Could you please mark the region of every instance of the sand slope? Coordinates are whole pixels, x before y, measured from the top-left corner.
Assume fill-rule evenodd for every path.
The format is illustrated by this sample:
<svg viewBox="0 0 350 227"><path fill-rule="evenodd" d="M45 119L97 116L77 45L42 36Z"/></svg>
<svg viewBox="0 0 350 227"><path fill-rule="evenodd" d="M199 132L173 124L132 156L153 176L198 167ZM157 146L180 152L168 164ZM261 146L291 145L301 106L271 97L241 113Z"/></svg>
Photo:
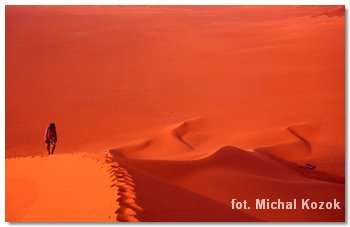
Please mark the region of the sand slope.
<svg viewBox="0 0 350 227"><path fill-rule="evenodd" d="M279 198L286 201L294 199L311 198L316 201L326 201L335 198L343 204L343 210L345 201L344 192L344 178L331 175L326 173L310 171L314 174L309 174L307 170L303 170L294 165L280 161L258 153L249 152L230 146L222 148L207 158L189 161L172 161L150 160L132 159L116 157L118 161L136 175L143 175L134 180L139 187L146 186L156 191L166 185L163 181L191 191L208 199L215 200L229 211L231 198L244 199L255 205L255 198L268 198L272 200ZM207 212L201 210L202 213L207 213L206 218L200 217L204 220L226 220L253 221L258 219L266 221L343 221L345 213L337 210L295 210L291 211L275 210L268 210L264 211L252 209L244 211L245 215L250 214L253 218L245 219L243 215L236 215L233 211L229 214L221 216L213 211L209 212L210 207L203 204L200 209L208 209ZM184 194L179 195L175 187L167 189L166 194L161 193L153 195L166 204L174 195L178 195L177 200L182 201L176 206L164 207L159 204L154 206L163 210L159 214L147 217L155 220L165 214L170 213L178 206L188 207L184 201L191 201L192 196ZM145 199L141 204L152 200L152 196L148 197L148 193L141 190L137 197ZM187 218L177 211L172 213L179 213L176 219L174 215L170 220L180 221ZM143 172L149 174L159 180L148 181L144 179ZM148 220L143 218L141 213L140 220ZM221 211L215 208L216 212ZM231 220L230 217L237 217Z"/></svg>
<svg viewBox="0 0 350 227"><path fill-rule="evenodd" d="M6 222L54 222L58 221L71 222L105 222L116 221L117 216L115 212L119 206L118 201L117 188L111 187L112 179L107 172L111 167L100 159L95 157L82 154L67 154L63 155L39 156L31 157L6 159Z"/></svg>
<svg viewBox="0 0 350 227"><path fill-rule="evenodd" d="M227 222L229 221L240 222L261 221L259 219L239 211L231 211L227 206L212 199L201 195L195 192L188 190L183 187L175 185L168 181L140 169L129 165L123 164L122 166L131 174L135 185L134 192L135 192L134 203L137 203L140 208L130 207L135 218L144 222ZM163 171L164 169L160 168L159 170Z"/></svg>
<svg viewBox="0 0 350 227"><path fill-rule="evenodd" d="M297 199L309 198L318 201L331 201L335 198L342 203L344 210L345 194L345 178L341 175L337 175L323 171L323 166L317 164L316 170L308 170L300 167L319 153L316 144L320 142L317 137L318 131L317 126L311 124L303 123L267 131L264 135L261 133L252 137L248 134L248 138L258 137L266 146L255 146L249 151L232 146L224 146L213 152L207 150L215 144L222 143L223 139L217 139L208 131L203 131L203 120L195 119L164 127L157 136L152 138L111 149L107 153L111 159L130 171L136 176L140 175L154 180L145 180L140 177L135 177L135 184L140 187L155 188L161 188L169 184L174 186L166 190L167 194L160 192L150 196L146 190L139 190L136 198L139 198L141 204L153 204L153 196L161 201L167 201L172 198L173 194L179 195L177 187L188 190L207 199L215 201L230 210L230 202L232 198L245 199L253 205L256 198L280 199L286 201ZM250 221L257 219L265 221L343 221L345 217L345 212L337 210L276 210L258 210L254 209L242 211L245 215L251 215ZM179 206L164 207L156 203L154 207L162 207L162 212L144 217L142 211L139 215L140 220L155 220L162 217L166 220L180 221L186 216L173 216L169 218L166 214L171 214L173 208ZM207 220L217 220L221 216L216 212L202 211L207 214ZM204 134L212 140L217 140L212 143L204 140L199 143L192 139ZM177 200L184 201L192 201L188 194L181 194ZM208 206L202 205L202 209L209 209ZM237 217L233 212L228 217ZM259 145L259 140L254 144ZM204 144L207 149L202 149ZM238 218L237 220L248 220Z"/></svg>

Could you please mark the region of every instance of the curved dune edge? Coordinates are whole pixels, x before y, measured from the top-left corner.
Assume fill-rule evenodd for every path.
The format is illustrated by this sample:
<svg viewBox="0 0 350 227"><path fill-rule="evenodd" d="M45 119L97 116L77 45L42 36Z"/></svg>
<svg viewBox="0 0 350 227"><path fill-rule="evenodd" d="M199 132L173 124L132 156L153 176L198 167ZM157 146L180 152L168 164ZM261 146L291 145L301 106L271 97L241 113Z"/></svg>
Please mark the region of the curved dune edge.
<svg viewBox="0 0 350 227"><path fill-rule="evenodd" d="M260 152L270 156L274 156L281 159L285 159L293 161L294 160L303 159L309 157L312 153L312 145L310 141L304 136L302 130L299 129L308 125L304 124L305 125L296 125L287 127L284 129L294 137L294 141L284 142L267 146L253 148L252 151Z"/></svg>
<svg viewBox="0 0 350 227"><path fill-rule="evenodd" d="M112 178L112 183L111 187L115 187L117 190L118 199L116 201L119 206L115 212L116 216L116 220L122 222L136 222L140 221L136 218L137 213L143 210L140 206L137 205L135 201L136 195L134 187L135 185L133 182L133 177L129 174L127 170L121 167L117 162L113 162L112 159L106 156L105 160L110 166L108 172Z"/></svg>
<svg viewBox="0 0 350 227"><path fill-rule="evenodd" d="M344 212L333 210L322 211L316 210L308 211L304 210L292 211L277 210L258 211L254 209L233 214L229 206L230 199L235 195L242 199L247 199L251 204L257 198L257 194L267 198L280 198L287 201L295 198L299 200L311 197L319 201L328 200L335 198L343 204L345 200L344 193L344 178L339 177L316 170L309 171L304 169L300 169L292 163L278 160L257 152L250 152L231 146L225 146L209 156L202 159L191 161L185 161L153 160L122 158L118 156L110 158L134 175L136 195L135 201L144 209L137 214L140 221L344 221ZM199 203L192 200L196 195L203 205L199 208L192 203ZM188 217L182 212L185 206L187 212L197 217ZM205 216L197 216L200 209ZM208 205L210 201L215 201L216 205ZM176 195L175 202L172 198ZM156 209L158 212L151 211Z"/></svg>
<svg viewBox="0 0 350 227"><path fill-rule="evenodd" d="M184 144L189 148L192 150L194 149L193 145L184 138L186 135L192 131L193 131L202 124L203 119L200 117L196 117L182 122L173 127L171 131L173 135L174 135L176 139Z"/></svg>
<svg viewBox="0 0 350 227"><path fill-rule="evenodd" d="M129 164L135 167L149 172L154 175L169 179L176 178L176 174L182 175L189 174L197 169L217 167L227 167L236 171L241 174L252 175L257 177L286 180L292 179L302 181L306 178L341 184L345 184L345 178L316 170L308 170L300 167L300 164L295 162L286 160L258 150L253 152L248 151L232 146L224 146L213 153L200 159L192 160L160 160L140 159L128 158L120 156L112 150L108 151L110 159L116 161ZM167 168L172 170L160 171Z"/></svg>
<svg viewBox="0 0 350 227"><path fill-rule="evenodd" d="M140 139L108 150L114 155L122 158L166 160L196 160L210 155L210 151L205 148L206 152L201 151L200 144L207 142L209 136L206 134L205 130L201 130L204 119L200 117L196 117L176 124L171 125L158 132L158 134L152 137ZM317 134L316 126L310 123L302 123L279 128L274 130L276 135L271 135L272 138L276 136L275 142L265 143L267 145L261 145L248 147L244 150L256 151L276 156L283 159L294 160L307 158L313 153L312 142L308 139L309 134ZM223 147L223 144L229 144L229 140L220 144L216 144L216 147ZM268 136L269 132L267 130L267 135L263 135L265 131L262 131L260 136L263 138ZM248 136L245 140L249 139Z"/></svg>
<svg viewBox="0 0 350 227"><path fill-rule="evenodd" d="M102 158L93 155L80 153L82 154L67 154L47 155L6 159L6 222L113 222L120 219L119 214L114 212L119 209L120 204L115 202L121 198L117 187L111 187L111 182L114 183L113 175L107 174L113 167L110 163L106 163Z"/></svg>
<svg viewBox="0 0 350 227"><path fill-rule="evenodd" d="M142 222L257 222L263 220L241 211L232 210L226 205L181 186L174 184L170 181L160 178L155 175L129 164L123 162L119 164L129 171L133 175L135 184L138 185L135 188L136 196L135 201L143 208L142 212L137 212L137 218ZM159 171L164 171L164 169L159 169Z"/></svg>
<svg viewBox="0 0 350 227"><path fill-rule="evenodd" d="M27 176L28 169L42 172L40 176L34 175L39 181L52 178L57 184L53 188L64 190L63 184L77 184L73 191L67 189L66 194L77 193L77 198L82 192L96 191L87 198L78 201L76 197L69 199L69 204L80 205L83 210L67 212L72 216L62 216L52 211L50 218L42 215L53 207L51 202L40 203L40 209L34 204L41 201L40 196L52 183L48 182L38 190L31 186L36 179L10 181L10 187L5 190L18 195L6 197L10 204L16 203L13 198L22 198L20 190L13 190L13 182L24 182L28 196L18 215L11 206L6 206L6 221L84 221L95 222L118 221L122 222L173 221L246 221L342 221L345 215L340 212L302 212L298 214L286 212L258 212L254 210L237 212L230 209L229 202L233 194L252 201L256 196L256 192L264 192L265 196L273 197L278 196L289 200L296 190L298 198L311 195L319 201L332 195L344 203L344 179L318 170L309 171L301 168L283 152L287 148L295 155L294 151L300 148L299 157L304 157L312 153L312 144L300 125L283 128L290 134L287 142L255 149L251 151L228 145L224 146L197 159L173 160L152 159L153 152L162 152L156 149L167 145L176 147L165 155L185 154L189 152L198 152L199 148L193 145L189 135L196 129L195 122L190 120L172 126L163 131L162 136L144 140L116 149L107 150L105 158L89 154L64 154L60 155L7 158L6 163L10 163L7 175L11 178ZM96 205L92 206L90 200L95 201L99 208L108 207L108 212L100 213L103 217L91 215L95 213ZM61 201L65 194L60 194L55 191L55 198ZM18 173L14 172L14 166L26 167ZM191 144L191 149L186 143ZM48 200L53 197L48 195ZM80 174L74 174L77 170Z"/></svg>
<svg viewBox="0 0 350 227"><path fill-rule="evenodd" d="M166 163L172 165L171 163L175 163L180 165L183 163L192 163L215 162L219 159L220 165L233 167L237 164L237 160L243 159L244 163L243 171L251 171L249 166L273 165L279 165L292 170L301 176L315 179L343 184L345 178L317 170L309 171L299 168L302 163L298 164L298 160L306 160L313 152L312 143L308 137L317 133L317 125L309 123L301 123L285 127L280 130L280 134L291 135L284 141L277 144L273 144L266 146L252 148L251 151L228 145L222 147L214 152L195 159L172 159L172 155L164 159L160 157L153 158L151 150L155 150L160 154L157 144L158 140L166 140L164 141L159 141L163 143L168 142L169 149L175 142L180 143L185 145L185 147L177 147L177 153L184 154L199 152L195 146L191 145L190 141L187 141L183 138L197 129L202 123L202 118L197 117L173 125L163 132L165 136L156 138L140 140L128 145L118 147L107 151L110 157L137 162L143 161L148 162ZM264 166L257 174L259 175L264 172L264 168L269 168L269 166ZM269 162L261 162L267 160L268 158ZM171 136L171 140L167 139ZM274 171L270 174L274 175ZM267 176L271 173L266 173Z"/></svg>
<svg viewBox="0 0 350 227"><path fill-rule="evenodd" d="M195 152L197 147L195 145L200 142L196 141L192 141L189 135L194 134L202 125L203 118L197 117L175 124L171 125L165 128L152 137L140 139L118 147L109 149L108 151L113 153L114 156L118 156L128 158L132 158L151 159L156 157L160 160L165 159L176 159L181 158ZM203 137L202 140L206 140Z"/></svg>

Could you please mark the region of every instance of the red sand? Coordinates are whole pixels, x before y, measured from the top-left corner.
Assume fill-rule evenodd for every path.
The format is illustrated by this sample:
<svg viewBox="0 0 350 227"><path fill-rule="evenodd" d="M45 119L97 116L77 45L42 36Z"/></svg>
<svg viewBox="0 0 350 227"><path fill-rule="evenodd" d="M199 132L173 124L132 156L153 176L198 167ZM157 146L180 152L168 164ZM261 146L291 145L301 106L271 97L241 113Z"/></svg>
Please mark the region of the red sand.
<svg viewBox="0 0 350 227"><path fill-rule="evenodd" d="M53 222L57 221L74 222L78 221L89 222L103 221L107 222L116 220L115 212L119 205L115 202L118 197L116 189L110 187L112 181L107 173L108 165L100 160L83 155L75 155L65 154L65 155L29 157L23 158L12 158L6 160L6 221L11 222L17 221L34 222Z"/></svg>
<svg viewBox="0 0 350 227"><path fill-rule="evenodd" d="M109 148L112 160L119 163L133 178L135 201L121 212L130 215L119 219L123 221L220 221L344 221L344 211L246 211L236 213L229 208L233 196L251 200L261 196L284 199L310 197L316 200L336 198L344 203L345 121L345 38L344 7L337 6L207 7L162 7L96 6L60 7L6 6L6 158L47 154L41 138L49 122L56 122L59 137L57 153L83 152L101 156ZM297 166L309 162L316 165L316 170L305 171ZM13 210L5 213L13 221L24 220ZM16 168L27 165L17 163ZM6 177L12 177L8 171Z"/></svg>

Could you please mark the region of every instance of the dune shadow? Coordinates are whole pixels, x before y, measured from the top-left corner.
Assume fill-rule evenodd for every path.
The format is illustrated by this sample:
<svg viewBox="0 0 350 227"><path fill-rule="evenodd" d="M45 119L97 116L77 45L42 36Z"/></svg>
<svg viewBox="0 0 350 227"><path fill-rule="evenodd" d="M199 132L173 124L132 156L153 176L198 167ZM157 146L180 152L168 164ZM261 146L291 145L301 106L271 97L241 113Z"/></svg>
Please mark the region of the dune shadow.
<svg viewBox="0 0 350 227"><path fill-rule="evenodd" d="M256 222L261 220L255 217L240 211L232 210L230 206L230 201L227 201L227 205L225 205L198 194L174 185L162 179L149 174L143 171L118 160L118 161L123 168L128 169L128 171L133 177L133 181L135 185L135 200L138 206L142 207L142 211L137 212L136 216L138 220L145 222L233 222Z"/></svg>

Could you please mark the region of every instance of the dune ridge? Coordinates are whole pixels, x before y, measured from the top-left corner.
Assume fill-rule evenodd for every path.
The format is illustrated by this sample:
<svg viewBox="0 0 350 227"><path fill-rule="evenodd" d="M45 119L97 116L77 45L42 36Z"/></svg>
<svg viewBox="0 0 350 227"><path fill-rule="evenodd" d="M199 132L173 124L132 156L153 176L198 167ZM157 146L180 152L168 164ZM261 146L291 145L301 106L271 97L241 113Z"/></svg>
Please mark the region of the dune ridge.
<svg viewBox="0 0 350 227"><path fill-rule="evenodd" d="M166 182L181 188L185 189L209 199L213 199L225 206L229 209L229 201L233 194L239 195L240 198L248 199L251 203L256 196L256 190L264 192L265 196L271 199L277 197L287 200L294 197L290 193L284 194L290 190L297 192L294 196L298 198L303 198L311 195L318 200L322 200L330 197L329 191L332 191L334 196L343 203L345 198L342 192L344 188L344 178L335 176L319 171L310 171L299 169L295 163L281 161L262 153L245 151L236 147L226 146L203 159L183 161L155 160L113 157L113 151L111 154L113 160L121 164L126 169L131 170L133 176L143 173L162 180L152 187L157 187ZM262 212L255 209L243 212L256 218L267 221L311 221L320 220L320 215L322 215L322 220L328 221L335 220L342 220L344 214L333 211L322 212L315 211L307 212L299 210L299 213L291 211L278 211L276 217L276 211L266 211ZM143 201L139 201L140 204L150 204L149 199L145 195L145 191L136 189L137 193L136 198L141 197ZM230 180L233 184L222 183L226 180ZM248 192L246 187L253 187L252 191ZM146 184L145 180L137 185ZM282 192L273 190L278 187ZM184 220L180 216L178 220ZM180 200L189 199L185 197ZM149 220L141 218L140 220Z"/></svg>
<svg viewBox="0 0 350 227"><path fill-rule="evenodd" d="M140 221L136 218L138 212L144 210L139 206L135 202L136 195L134 187L133 179L132 175L129 174L127 170L121 167L118 163L114 162L109 157L105 157L105 162L111 165L107 172L111 174L112 182L113 180L111 187L115 187L117 189L119 198L116 200L119 206L115 212L117 216L116 220L120 222L136 222Z"/></svg>
<svg viewBox="0 0 350 227"><path fill-rule="evenodd" d="M289 190L298 191L297 198L313 195L316 200L328 199L330 190L339 201L344 202L343 190L345 185L345 178L333 175L322 171L300 168L301 164L289 159L292 152L303 146L303 150L297 154L306 157L312 153L312 142L307 137L303 128L307 128L307 124L289 126L284 129L293 136L291 141L286 141L277 145L258 147L250 151L229 145L225 145L213 152L193 158L185 155L189 152L201 154L200 147L186 145L187 140L182 139L195 131L195 124L190 120L174 124L160 131L160 135L150 139L140 140L131 144L106 151L105 157L89 154L59 155L49 156L45 155L29 157L15 157L7 158L6 162L21 162L21 160L42 160L48 158L57 165L63 157L68 157L65 164L70 163L75 160L79 167L85 158L103 164L97 169L104 170L108 177L110 184L107 188L112 189L115 197L113 215L108 216L109 221L129 222L150 221L282 221L309 221L322 220L327 221L340 220L344 219L344 214L330 211L302 211L298 213L291 211L278 211L277 217L275 212L254 210L236 211L230 210L230 200L233 194L252 202L256 196L254 190L261 191L263 196L271 198L276 197L287 199L292 199ZM166 153L168 159L163 159L163 154L159 157L150 151L161 148L160 144L171 146L175 143L179 145L176 150ZM22 220L35 220L24 216ZM282 153L287 147L291 152ZM272 189L277 187L282 191L276 191ZM255 189L247 192L247 187ZM186 159L175 159L182 156ZM11 221L11 210L8 216ZM171 160L173 154L178 155ZM42 205L42 209L49 205ZM314 193L317 188L318 192Z"/></svg>
<svg viewBox="0 0 350 227"><path fill-rule="evenodd" d="M203 117L199 118L195 118L183 121L179 123L170 125L160 130L155 136L139 140L114 148L107 149L112 152L116 155L123 157L149 159L155 158L160 160L165 159L193 159L193 157L201 158L208 155L198 150L199 145L206 142L210 136L203 129ZM304 134L304 131L308 130L307 134L317 134L317 130L312 128L316 126L308 123L302 123L284 127L275 132L281 135L281 139L285 137L281 143L274 143L264 146L253 147L245 150L264 152L273 152L274 149L277 156L280 152L287 159L291 149L301 151L296 154L291 152L290 156L297 157L295 156L305 157L312 153L312 147L311 143ZM155 153L154 150L162 150L162 152ZM292 136L287 136L285 132ZM148 156L143 156L146 152ZM163 158L160 156L164 154ZM285 150L282 153L281 150Z"/></svg>
<svg viewBox="0 0 350 227"><path fill-rule="evenodd" d="M145 169L155 175L170 178L176 176L176 174L185 174L185 172L190 170L189 166L200 169L214 166L228 167L236 170L240 173L266 177L284 179L288 176L291 179L298 179L300 180L305 177L344 184L345 177L340 177L320 171L300 169L300 163L294 162L279 158L267 153L260 153L258 149L256 152L247 151L233 146L224 146L215 152L203 158L192 160L162 160L142 159L123 157L120 156L113 150L108 151L112 160L116 160L131 164L141 169ZM171 171L158 172L158 169L169 168ZM321 175L327 176L322 178Z"/></svg>
<svg viewBox="0 0 350 227"><path fill-rule="evenodd" d="M306 158L310 156L312 152L312 146L310 142L303 134L302 128L310 126L307 124L297 124L299 125L294 125L286 127L285 130L296 138L291 141L286 141L281 143L260 147L256 147L251 150L276 156L282 159L297 160Z"/></svg>
<svg viewBox="0 0 350 227"><path fill-rule="evenodd" d="M229 145L223 146L215 151L192 158L185 155L188 151L201 154L200 147L192 146L192 149L182 146L182 150L178 150L178 154L184 154L182 159L167 157L163 159L150 151L159 147L155 145L166 137L155 137L151 139L153 144L145 149L136 149L130 152L123 152L123 149L111 149L106 152L113 161L117 162L126 169L131 172L133 176L141 175L152 176L160 184L166 183L190 191L207 199L211 199L229 208L229 201L233 194L252 202L257 195L254 191L261 191L268 198L277 198L292 199L292 195L288 191L293 190L297 199L312 195L317 200L321 200L330 196L331 191L337 199L343 202L345 198L342 192L345 185L345 178L322 171L302 169L302 161L306 160L313 154L312 143L313 139L317 133L316 127L307 123L302 123L284 127L283 130L278 131L284 139L280 144L254 148L250 151ZM303 211L298 212L286 211L277 211L278 215L270 211L260 211L254 209L243 212L264 221L312 221L321 219L327 221L344 219L344 214L330 211L324 212L313 211L309 212ZM167 136L180 128L180 132L175 139L192 133L191 121L185 121L170 126L171 130L160 131ZM147 204L151 203L146 196L147 192L136 188L136 201L148 212ZM155 214L146 217L140 212L139 216L141 221L146 220L153 220ZM167 140L169 147L173 144L174 140ZM135 184L147 184L144 180L137 179L140 183ZM254 189L248 193L246 187ZM138 152L138 156L133 155L133 152ZM281 192L272 189L279 188ZM282 135L287 132L287 136Z"/></svg>
<svg viewBox="0 0 350 227"><path fill-rule="evenodd" d="M138 212L135 216L137 219L143 222L253 222L262 221L260 219L240 211L232 211L225 205L202 195L174 184L169 181L151 174L148 172L128 164L126 162L120 161L120 165L127 169L133 177L136 185L135 190L135 200L142 208L142 212Z"/></svg>
<svg viewBox="0 0 350 227"><path fill-rule="evenodd" d="M185 157L190 156L196 153L196 149L195 144L202 143L200 136L194 134L202 127L202 123L203 119L199 117L196 117L179 123L170 125L162 129L154 136L149 138L137 140L133 142L114 148L108 149L108 152L112 152L114 156L139 158L150 159L155 158L160 159L177 159ZM191 136L192 135L198 136L193 139Z"/></svg>
<svg viewBox="0 0 350 227"><path fill-rule="evenodd" d="M189 131L189 122L187 121L188 122L184 121L186 122L181 123L179 126L172 130L173 133L176 138L186 145L192 150L194 149L191 145L183 139L183 136L187 134L186 133L190 132Z"/></svg>
<svg viewBox="0 0 350 227"><path fill-rule="evenodd" d="M307 147L309 151L309 152L313 152L312 151L311 143L305 138L296 131L295 127L291 126L292 127L287 127L287 130L292 134L302 141Z"/></svg>

